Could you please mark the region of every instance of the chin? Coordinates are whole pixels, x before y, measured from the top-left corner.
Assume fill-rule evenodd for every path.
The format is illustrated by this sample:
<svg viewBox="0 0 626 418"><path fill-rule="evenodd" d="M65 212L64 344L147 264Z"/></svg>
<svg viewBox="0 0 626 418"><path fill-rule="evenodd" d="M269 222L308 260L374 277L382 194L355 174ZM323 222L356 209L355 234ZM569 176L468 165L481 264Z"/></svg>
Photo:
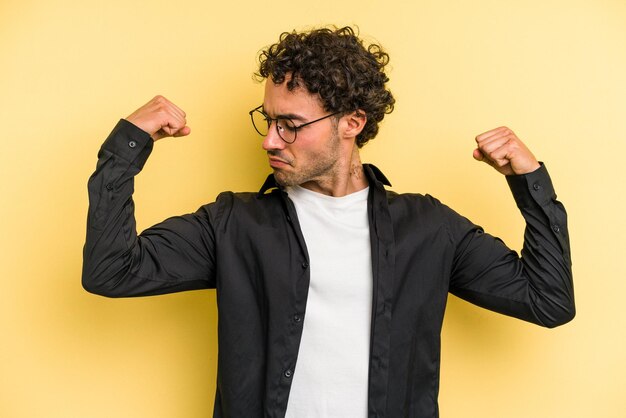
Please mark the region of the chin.
<svg viewBox="0 0 626 418"><path fill-rule="evenodd" d="M289 185L287 176L282 172L280 170L274 169L273 172L274 177L277 183L284 187Z"/></svg>
<svg viewBox="0 0 626 418"><path fill-rule="evenodd" d="M301 184L301 183L295 176L287 174L282 171L278 170L274 170L274 177L278 184L282 186L283 187L287 187Z"/></svg>

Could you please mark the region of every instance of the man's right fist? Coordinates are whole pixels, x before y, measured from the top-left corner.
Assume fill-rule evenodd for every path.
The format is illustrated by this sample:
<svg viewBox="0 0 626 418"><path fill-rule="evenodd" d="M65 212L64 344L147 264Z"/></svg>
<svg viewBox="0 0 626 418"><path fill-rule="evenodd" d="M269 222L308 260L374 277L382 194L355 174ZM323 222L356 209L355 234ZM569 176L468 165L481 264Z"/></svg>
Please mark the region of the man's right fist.
<svg viewBox="0 0 626 418"><path fill-rule="evenodd" d="M157 94L157 96L128 116L126 120L149 134L152 138L155 141L165 137L177 137L189 135L191 131L186 124L186 113L164 97Z"/></svg>

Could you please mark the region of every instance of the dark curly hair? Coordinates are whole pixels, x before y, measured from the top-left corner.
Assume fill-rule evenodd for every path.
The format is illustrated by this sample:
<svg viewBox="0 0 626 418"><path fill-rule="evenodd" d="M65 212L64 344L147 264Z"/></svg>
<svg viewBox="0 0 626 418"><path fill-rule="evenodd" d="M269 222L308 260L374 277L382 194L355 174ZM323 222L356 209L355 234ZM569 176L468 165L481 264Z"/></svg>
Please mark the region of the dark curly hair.
<svg viewBox="0 0 626 418"><path fill-rule="evenodd" d="M360 110L366 113L367 119L366 125L356 139L356 143L359 148L377 135L380 123L386 114L393 111L395 100L384 84L389 80L383 69L389 63L389 56L379 45L373 44L366 47L351 27L317 29L306 32L285 32L280 35L279 42L262 50L259 56L259 70L255 75L259 81L270 78L277 84L284 82L287 74L292 74L286 86L292 91L303 84L310 94L318 94L325 109L329 112L350 112Z"/></svg>

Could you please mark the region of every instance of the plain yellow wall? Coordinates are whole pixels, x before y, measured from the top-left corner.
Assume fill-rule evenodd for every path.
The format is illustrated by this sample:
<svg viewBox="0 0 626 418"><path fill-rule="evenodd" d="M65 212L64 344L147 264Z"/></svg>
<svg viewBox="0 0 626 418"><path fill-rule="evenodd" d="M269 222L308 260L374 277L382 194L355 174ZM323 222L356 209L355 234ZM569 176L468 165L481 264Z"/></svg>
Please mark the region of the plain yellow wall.
<svg viewBox="0 0 626 418"><path fill-rule="evenodd" d="M0 260L0 416L9 418L70 417L211 417L215 389L216 315L214 291L203 291L134 300L110 300L88 294L79 286L87 204L86 181L95 167L98 148L115 123L156 94L164 94L187 111L191 137L161 141L136 182L137 226L142 229L172 215L192 211L224 190L256 190L269 170L256 133L251 128L247 112L262 101L262 86L252 80L256 54L282 31L330 23L358 24L365 38L380 41L391 54L390 85L397 99L396 111L385 119L380 135L363 150L364 160L376 163L392 181L395 190L431 193L519 250L524 226L501 176L471 158L474 135L500 125L510 125L549 168L559 195L569 212L578 314L573 323L551 331L488 312L451 297L444 327L440 404L442 417L513 418L625 417L626 359L624 296L626 292L623 158L626 153L626 4L623 0L437 1L250 1L156 0L60 1L1 0L0 5Z"/></svg>

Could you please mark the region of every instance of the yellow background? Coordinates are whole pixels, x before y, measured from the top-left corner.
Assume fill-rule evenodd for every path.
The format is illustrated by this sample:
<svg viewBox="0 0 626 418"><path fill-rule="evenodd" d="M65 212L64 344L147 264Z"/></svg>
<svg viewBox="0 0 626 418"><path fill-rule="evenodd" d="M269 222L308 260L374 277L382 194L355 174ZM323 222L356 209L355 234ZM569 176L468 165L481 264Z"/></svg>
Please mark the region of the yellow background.
<svg viewBox="0 0 626 418"><path fill-rule="evenodd" d="M214 291L202 291L135 300L112 300L90 295L79 286L87 205L86 181L95 167L97 150L117 120L160 93L184 108L193 131L191 137L160 141L136 184L138 228L143 229L171 215L192 211L224 190L256 190L269 170L256 133L251 128L247 111L262 102L262 86L251 80L257 52L284 31L329 23L358 24L365 38L381 42L391 55L390 86L397 99L396 111L385 119L379 136L363 150L363 160L376 163L392 181L395 191L429 192L519 250L524 226L501 175L471 158L474 135L503 124L511 126L549 168L559 196L569 213L578 314L573 323L551 331L488 312L451 297L443 332L441 414L443 418L558 417L626 417L625 271L625 214L623 158L626 153L626 4L623 0L437 1L257 1L155 0L61 1L1 0L0 5L0 242L0 416L10 418L69 417L211 417L215 389L216 315Z"/></svg>

